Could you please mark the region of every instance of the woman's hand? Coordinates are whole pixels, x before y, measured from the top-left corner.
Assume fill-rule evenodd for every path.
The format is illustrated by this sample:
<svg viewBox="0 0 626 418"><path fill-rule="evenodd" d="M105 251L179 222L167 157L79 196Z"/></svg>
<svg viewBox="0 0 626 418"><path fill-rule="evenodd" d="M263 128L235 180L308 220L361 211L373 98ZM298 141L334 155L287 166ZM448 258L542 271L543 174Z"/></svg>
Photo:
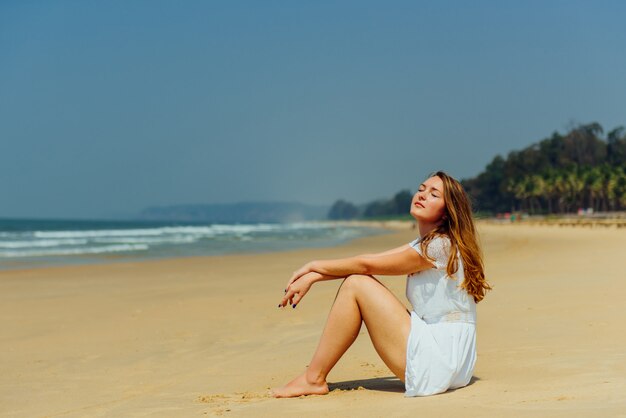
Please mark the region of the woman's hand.
<svg viewBox="0 0 626 418"><path fill-rule="evenodd" d="M309 290L313 283L319 280L327 279L327 276L321 274L316 272L309 272L302 275L298 276L297 280L293 281L290 279L284 296L279 305L279 307L284 307L289 303L294 309Z"/></svg>
<svg viewBox="0 0 626 418"><path fill-rule="evenodd" d="M313 262L309 262L299 269L294 272L292 276L288 281L286 289L288 290L291 285L297 280L301 277L309 273L314 271L312 267Z"/></svg>

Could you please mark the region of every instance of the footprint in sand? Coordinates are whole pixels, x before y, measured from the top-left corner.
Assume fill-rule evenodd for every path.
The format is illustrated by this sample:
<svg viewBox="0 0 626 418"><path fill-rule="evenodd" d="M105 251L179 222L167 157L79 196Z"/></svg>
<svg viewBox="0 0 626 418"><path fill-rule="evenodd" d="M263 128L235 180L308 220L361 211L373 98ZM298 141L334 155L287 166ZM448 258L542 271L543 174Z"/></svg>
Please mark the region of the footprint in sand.
<svg viewBox="0 0 626 418"><path fill-rule="evenodd" d="M228 399L227 395L220 394L216 394L214 395L202 395L198 397L198 401L202 402L203 403L211 403L222 402Z"/></svg>
<svg viewBox="0 0 626 418"><path fill-rule="evenodd" d="M366 369L373 371L375 377L380 377L388 374L388 370L381 367L375 364L367 362L363 362L359 365L363 368Z"/></svg>
<svg viewBox="0 0 626 418"><path fill-rule="evenodd" d="M222 415L227 412L230 412L235 405L249 402L265 398L269 398L269 395L261 394L247 391L245 392L236 392L233 394L218 394L200 395L197 399L199 402L209 404L213 407L212 412L217 415Z"/></svg>

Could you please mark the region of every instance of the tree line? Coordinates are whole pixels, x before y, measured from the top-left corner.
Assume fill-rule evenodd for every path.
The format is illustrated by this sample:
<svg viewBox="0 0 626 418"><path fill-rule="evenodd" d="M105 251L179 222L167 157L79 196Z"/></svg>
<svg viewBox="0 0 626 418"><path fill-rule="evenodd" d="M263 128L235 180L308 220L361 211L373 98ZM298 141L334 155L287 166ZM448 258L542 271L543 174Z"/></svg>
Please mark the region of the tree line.
<svg viewBox="0 0 626 418"><path fill-rule="evenodd" d="M626 132L624 127L618 127L608 132L605 139L603 135L604 131L600 124L594 123L577 126L564 135L556 132L549 137L518 151L511 151L505 159L498 154L478 176L461 182L472 197L475 209L482 212L497 213L512 211L521 211L533 214L559 214L575 212L580 208L591 208L595 211L617 211L626 209Z"/></svg>
<svg viewBox="0 0 626 418"><path fill-rule="evenodd" d="M358 206L342 199L337 200L331 207L326 218L334 220L365 219L392 217L399 217L403 215L407 216L409 210L413 195L410 190L402 190L389 199L380 199Z"/></svg>
<svg viewBox="0 0 626 418"><path fill-rule="evenodd" d="M564 135L554 132L551 136L518 151L511 151L505 158L498 154L477 177L461 180L462 184L471 197L475 211L491 214L520 211L536 214L561 214L576 211L580 208L591 208L595 211L617 211L626 209L626 129L621 126L609 131L604 138L604 130L598 122L575 126ZM328 219L362 219L400 216L408 214L413 193L408 190L402 190L389 199L381 199L357 206L342 199L335 201L328 213Z"/></svg>

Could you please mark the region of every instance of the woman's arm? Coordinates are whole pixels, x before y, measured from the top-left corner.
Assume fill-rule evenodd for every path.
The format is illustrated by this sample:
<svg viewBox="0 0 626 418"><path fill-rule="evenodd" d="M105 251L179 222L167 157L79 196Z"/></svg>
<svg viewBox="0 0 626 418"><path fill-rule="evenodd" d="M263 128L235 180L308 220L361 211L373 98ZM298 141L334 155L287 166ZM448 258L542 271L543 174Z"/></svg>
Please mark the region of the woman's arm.
<svg viewBox="0 0 626 418"><path fill-rule="evenodd" d="M382 255L362 255L340 259L326 260L317 260L310 262L294 273L288 284L291 284L300 277L310 272L316 272L324 275L341 277L345 277L353 274L374 275L372 274L387 275L401 275L418 272L424 270L429 269L434 267L431 261L423 257L408 245L407 247L398 251L392 252Z"/></svg>
<svg viewBox="0 0 626 418"><path fill-rule="evenodd" d="M408 245L377 255L369 254L346 258L330 260L318 260L310 262L294 273L287 285L284 296L278 307L284 307L288 303L295 307L315 282L344 278L353 274L371 275L375 274L384 275L403 275L433 268L434 266L429 260L423 257Z"/></svg>
<svg viewBox="0 0 626 418"><path fill-rule="evenodd" d="M406 244L383 252L370 254L366 254L360 255L363 257L375 257L392 254L403 251L404 249L409 248L410 248L410 244Z"/></svg>
<svg viewBox="0 0 626 418"><path fill-rule="evenodd" d="M408 247L402 250L378 256L358 256L341 259L329 260L317 260L310 263L311 270L323 274L337 276L356 274L371 275L375 274L384 275L402 275L416 272L427 269L432 268L433 264L410 247Z"/></svg>

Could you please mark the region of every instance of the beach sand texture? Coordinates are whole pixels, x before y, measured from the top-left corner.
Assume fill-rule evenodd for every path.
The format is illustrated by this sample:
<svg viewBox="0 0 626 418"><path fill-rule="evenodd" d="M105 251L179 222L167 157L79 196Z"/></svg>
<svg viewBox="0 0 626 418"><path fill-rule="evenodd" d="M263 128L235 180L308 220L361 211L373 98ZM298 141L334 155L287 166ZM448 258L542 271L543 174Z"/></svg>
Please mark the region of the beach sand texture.
<svg viewBox="0 0 626 418"><path fill-rule="evenodd" d="M544 226L480 224L488 277L495 288L478 307L478 360L473 382L467 387L427 398L403 398L403 384L395 379L375 353L364 326L358 340L330 374L330 395L277 400L266 396L270 387L280 386L304 370L316 345L340 281L318 283L295 310L276 308L291 272L311 259L336 258L389 249L415 239L417 231L406 229L359 239L335 248L305 249L278 253L222 256L0 272L0 417L277 417L357 416L361 417L470 416L545 417L603 417L626 416L626 275L624 268L626 233L624 229L587 229ZM404 301L405 276L379 278Z"/></svg>

